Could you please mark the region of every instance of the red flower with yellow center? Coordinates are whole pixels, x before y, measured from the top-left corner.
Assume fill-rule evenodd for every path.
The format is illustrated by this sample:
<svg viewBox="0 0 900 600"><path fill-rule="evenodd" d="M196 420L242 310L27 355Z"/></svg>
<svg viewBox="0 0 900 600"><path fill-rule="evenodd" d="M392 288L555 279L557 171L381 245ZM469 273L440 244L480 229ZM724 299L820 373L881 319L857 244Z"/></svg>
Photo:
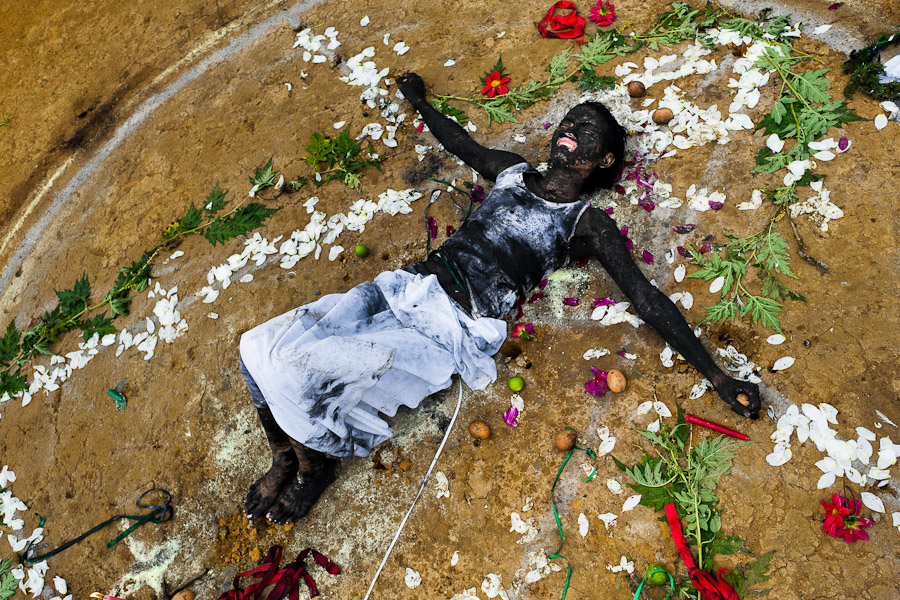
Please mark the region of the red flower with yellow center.
<svg viewBox="0 0 900 600"><path fill-rule="evenodd" d="M509 90L507 84L510 80L510 77L502 75L499 70L493 70L485 79L482 94L486 95L490 98L500 95L507 94Z"/></svg>
<svg viewBox="0 0 900 600"><path fill-rule="evenodd" d="M615 19L615 6L610 0L599 0L596 6L590 8L590 14L589 19L597 23L598 26L602 27L611 25Z"/></svg>

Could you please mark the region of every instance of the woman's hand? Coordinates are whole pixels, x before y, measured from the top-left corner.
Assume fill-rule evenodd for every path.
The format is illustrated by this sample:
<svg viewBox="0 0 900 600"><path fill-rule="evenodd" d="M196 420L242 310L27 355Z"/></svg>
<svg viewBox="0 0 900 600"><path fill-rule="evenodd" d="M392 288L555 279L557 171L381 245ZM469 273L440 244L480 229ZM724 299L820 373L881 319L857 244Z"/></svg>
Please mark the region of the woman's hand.
<svg viewBox="0 0 900 600"><path fill-rule="evenodd" d="M758 386L755 384L730 378L725 378L722 382L714 387L722 400L729 404L734 412L741 416L754 419L758 418L758 414L761 409L761 403ZM746 405L739 401L738 396L740 394L746 395L746 399L742 397L740 398L746 402Z"/></svg>
<svg viewBox="0 0 900 600"><path fill-rule="evenodd" d="M412 72L408 72L398 76L395 80L401 92L405 98L415 105L418 102L424 102L426 93L424 81L418 74Z"/></svg>

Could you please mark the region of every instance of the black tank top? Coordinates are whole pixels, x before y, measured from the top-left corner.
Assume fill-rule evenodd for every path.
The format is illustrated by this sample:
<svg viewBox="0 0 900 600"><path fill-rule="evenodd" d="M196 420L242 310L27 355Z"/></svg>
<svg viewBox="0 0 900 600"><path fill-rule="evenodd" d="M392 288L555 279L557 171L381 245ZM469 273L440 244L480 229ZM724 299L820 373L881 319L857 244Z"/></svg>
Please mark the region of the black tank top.
<svg viewBox="0 0 900 600"><path fill-rule="evenodd" d="M438 251L465 286L470 299L472 316L502 318L514 305L519 297L523 297L543 279L568 263L570 242L580 217L589 206L589 201L558 203L545 200L526 188L523 178L524 173L536 172L529 164L524 162L512 166L500 173L493 188L479 209L472 214L455 234L444 242Z"/></svg>

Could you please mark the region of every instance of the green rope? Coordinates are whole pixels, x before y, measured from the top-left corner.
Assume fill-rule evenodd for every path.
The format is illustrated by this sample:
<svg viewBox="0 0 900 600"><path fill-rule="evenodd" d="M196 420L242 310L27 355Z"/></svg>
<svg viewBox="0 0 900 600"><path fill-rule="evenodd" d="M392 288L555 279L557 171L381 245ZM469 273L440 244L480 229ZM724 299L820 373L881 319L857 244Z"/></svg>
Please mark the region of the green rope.
<svg viewBox="0 0 900 600"><path fill-rule="evenodd" d="M452 277L455 282L460 288L462 290L468 293L468 291L466 287L458 277L446 259L445 259L438 249L433 254L439 258L442 262Z"/></svg>
<svg viewBox="0 0 900 600"><path fill-rule="evenodd" d="M136 503L139 508L151 509L145 515L117 515L97 525L84 533L53 550L39 556L31 556L32 551L45 546L33 547L31 542L19 559L23 565L30 563L35 564L52 557L116 521L124 519L136 522L120 534L107 543L107 548L111 548L138 528L147 523L161 524L171 519L173 515L173 508L170 503L171 495L166 491L159 488L155 488L143 493L138 499ZM153 491L161 491L167 497L162 505L154 505L140 504L144 496Z"/></svg>
<svg viewBox="0 0 900 600"><path fill-rule="evenodd" d="M574 446L568 452L558 472L555 480L551 489L551 505L554 515L560 538L560 543L558 549L553 553L548 555L548 559L561 558L567 561L567 574L563 591L561 596L561 600L565 600L567 592L569 587L572 570L571 564L567 558L560 553L563 547L564 541L564 536L558 511L555 505L554 496L554 492L564 470L572 454L575 450L579 450L583 451L592 458L594 465L592 472L585 481L588 482L593 478L597 470L597 458L592 449Z"/></svg>

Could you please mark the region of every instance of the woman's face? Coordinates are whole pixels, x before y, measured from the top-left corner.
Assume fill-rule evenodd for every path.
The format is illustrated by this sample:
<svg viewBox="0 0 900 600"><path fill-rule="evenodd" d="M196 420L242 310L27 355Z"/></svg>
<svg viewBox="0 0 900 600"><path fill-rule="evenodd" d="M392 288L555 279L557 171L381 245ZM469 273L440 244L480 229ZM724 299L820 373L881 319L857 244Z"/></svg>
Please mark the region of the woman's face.
<svg viewBox="0 0 900 600"><path fill-rule="evenodd" d="M573 168L580 171L584 170L588 174L597 166L606 161L609 154L603 154L603 140L604 128L597 111L589 106L579 105L570 110L566 115L553 135L551 143L550 162L551 166Z"/></svg>

